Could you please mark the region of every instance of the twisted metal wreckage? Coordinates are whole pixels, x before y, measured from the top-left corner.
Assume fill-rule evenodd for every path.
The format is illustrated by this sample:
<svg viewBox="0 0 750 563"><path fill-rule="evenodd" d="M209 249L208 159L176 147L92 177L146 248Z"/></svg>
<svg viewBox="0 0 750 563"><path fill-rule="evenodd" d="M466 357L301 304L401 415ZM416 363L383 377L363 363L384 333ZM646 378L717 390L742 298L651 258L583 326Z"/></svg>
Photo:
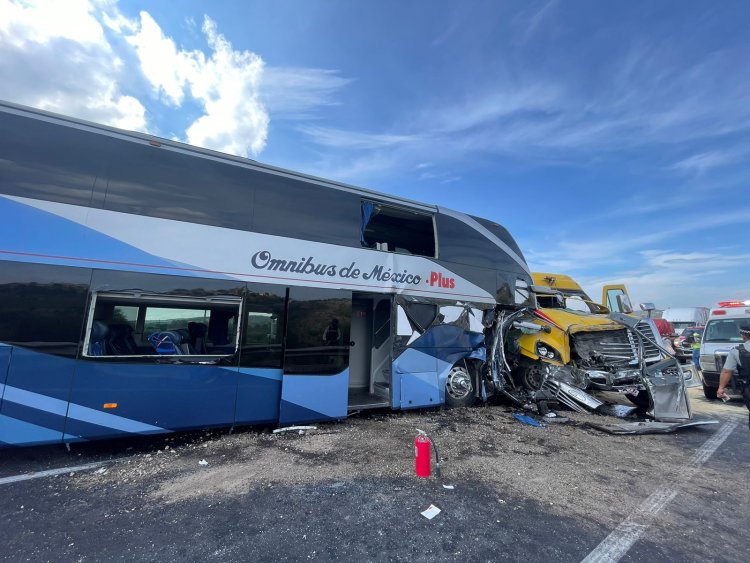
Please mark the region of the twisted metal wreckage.
<svg viewBox="0 0 750 563"><path fill-rule="evenodd" d="M442 313L429 324L455 327L475 336L471 341L474 351L464 356L464 368L455 367L448 376L446 393L457 397L470 393L483 401L500 398L525 411L545 415L551 402L581 413L589 412L629 419L617 424L589 424L608 433L626 434L665 433L689 426L716 424L718 420L693 416L681 365L658 341L651 322L627 314L611 313L607 316L621 329L569 335L577 360L566 365L559 362L542 362L535 378L524 377L524 364L517 341L524 334L550 331L534 308L506 309L499 308L482 312L463 304L463 310L449 321ZM592 394L597 391L615 392L628 398L635 406L614 405L601 400ZM481 315L484 337L471 328Z"/></svg>
<svg viewBox="0 0 750 563"><path fill-rule="evenodd" d="M536 410L543 413L547 401L555 401L577 412L595 412L617 416L627 416L637 409L652 419L614 425L591 425L599 429L613 433L642 433L669 432L682 427L718 423L714 419L693 417L682 369L676 358L656 341L650 323L626 314L610 313L609 318L624 327L618 334L620 342L603 336L591 338L596 332L576 340L576 350L581 365L560 365L545 363L537 389L518 383L519 378L514 376L518 369L518 357L514 344L513 331L548 331L549 327L529 322L534 316L534 310L522 309L508 313L500 311L489 327L491 360L487 364L487 377L497 391L519 407ZM586 391L597 390L622 392L637 406L630 409L614 408ZM597 369L584 369L590 365Z"/></svg>

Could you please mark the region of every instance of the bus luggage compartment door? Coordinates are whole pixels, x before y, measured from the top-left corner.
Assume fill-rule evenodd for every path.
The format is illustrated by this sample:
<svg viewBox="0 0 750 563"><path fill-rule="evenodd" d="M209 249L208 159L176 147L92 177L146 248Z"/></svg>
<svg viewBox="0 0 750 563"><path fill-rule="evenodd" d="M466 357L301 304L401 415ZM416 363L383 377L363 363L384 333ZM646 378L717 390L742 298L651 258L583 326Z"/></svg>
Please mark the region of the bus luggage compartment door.
<svg viewBox="0 0 750 563"><path fill-rule="evenodd" d="M327 420L343 419L347 416L349 376L350 323L352 308L352 294L348 291L291 287L290 291L287 318L287 330L279 421L281 425Z"/></svg>
<svg viewBox="0 0 750 563"><path fill-rule="evenodd" d="M400 409L406 409L430 406L436 406L440 404L437 367L438 363L435 357L413 349L407 349L394 363L394 377L400 378Z"/></svg>

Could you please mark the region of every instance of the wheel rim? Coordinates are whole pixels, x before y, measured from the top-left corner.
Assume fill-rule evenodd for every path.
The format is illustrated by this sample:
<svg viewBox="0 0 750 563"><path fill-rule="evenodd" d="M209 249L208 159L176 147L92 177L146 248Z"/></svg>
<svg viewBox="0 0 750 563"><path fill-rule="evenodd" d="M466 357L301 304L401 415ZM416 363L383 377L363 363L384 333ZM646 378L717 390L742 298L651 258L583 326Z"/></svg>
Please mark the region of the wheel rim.
<svg viewBox="0 0 750 563"><path fill-rule="evenodd" d="M453 367L450 372L446 384L446 391L452 398L460 400L466 398L472 391L472 387L471 378L466 369L459 367Z"/></svg>
<svg viewBox="0 0 750 563"><path fill-rule="evenodd" d="M524 382L528 389L537 390L541 389L544 379L544 370L542 366L536 363L529 365L526 370L524 376L525 381Z"/></svg>

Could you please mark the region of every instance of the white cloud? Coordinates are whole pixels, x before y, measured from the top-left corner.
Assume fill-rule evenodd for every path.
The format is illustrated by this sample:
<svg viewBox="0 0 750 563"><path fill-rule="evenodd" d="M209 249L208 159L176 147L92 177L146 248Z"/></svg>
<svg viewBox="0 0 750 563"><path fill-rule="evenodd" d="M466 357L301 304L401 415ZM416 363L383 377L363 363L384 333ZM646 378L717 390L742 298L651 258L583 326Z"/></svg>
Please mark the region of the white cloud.
<svg viewBox="0 0 750 563"><path fill-rule="evenodd" d="M187 93L202 105L205 112L186 129L186 138L189 143L237 155L259 154L265 146L268 134L269 116L260 99L259 90L264 64L258 55L249 51L235 50L232 45L218 30L216 23L206 15L202 29L211 52L209 56L198 50L187 51L179 48L172 38L165 36L157 22L146 12L141 12L139 25L135 26L135 32L126 36L127 41L134 47L143 73L157 95L173 106L181 106Z"/></svg>
<svg viewBox="0 0 750 563"><path fill-rule="evenodd" d="M575 278L598 301L603 284L625 283L634 302L654 301L658 307L710 305L722 299L740 298L747 288L742 279L745 269L741 266L750 260L750 254L743 254L735 249L718 249L680 252L669 248L669 241L674 242L684 235L695 236L697 224L703 230L747 223L750 219L750 209L740 209L710 217L697 216L687 217L675 226L666 228L658 223L652 226L640 223L637 228L638 235L626 236L619 232L598 233L595 239L581 240L572 239L563 234L558 237L560 241L544 246L537 243L526 246L524 253L532 270L568 274ZM608 272L604 277L590 272ZM668 248L655 249L655 243Z"/></svg>
<svg viewBox="0 0 750 563"><path fill-rule="evenodd" d="M322 107L338 105L340 103L335 97L335 93L352 82L352 79L342 77L339 72L335 70L311 68L267 67L262 80L262 100L274 117L278 117L302 119L312 117L312 111Z"/></svg>
<svg viewBox="0 0 750 563"><path fill-rule="evenodd" d="M735 252L694 252L682 253L660 250L647 250L640 253L641 259L636 269L611 274L605 277L599 276L594 277L584 276L578 281L590 290L591 297L599 298L603 285L621 283L625 284L634 303L651 301L655 303L658 308L698 306L711 306L721 300L747 298L747 289L736 276L736 264L750 260L750 254L742 254Z"/></svg>
<svg viewBox="0 0 750 563"><path fill-rule="evenodd" d="M124 65L105 37L103 26L96 17L97 7L86 0L23 2L0 0L0 76L5 77L0 82L0 98L14 102L127 129L147 130L145 106L136 98L123 93L120 84Z"/></svg>
<svg viewBox="0 0 750 563"><path fill-rule="evenodd" d="M710 169L722 166L726 166L745 159L750 152L750 148L741 148L743 149L723 150L713 150L699 153L686 158L675 163L671 168L676 171L701 175Z"/></svg>
<svg viewBox="0 0 750 563"><path fill-rule="evenodd" d="M44 1L0 0L0 76L13 78L0 81L0 98L7 100L127 129L149 131L147 104L158 115L184 119L186 102L196 102L203 111L181 130L172 125L167 136L181 138L189 143L241 156L258 155L266 146L271 112L278 118L313 118L317 109L335 104L335 93L351 81L334 70L299 68L267 68L260 56L253 52L234 48L212 19L205 16L199 33L189 17L184 24L193 37L205 40L206 49L185 49L163 31L160 25L148 12L142 11L136 19L129 19L119 11L116 0L88 0ZM150 86L151 92L143 92L144 85Z"/></svg>
<svg viewBox="0 0 750 563"><path fill-rule="evenodd" d="M303 126L299 129L312 138L318 144L324 146L345 149L361 149L368 150L378 148L409 144L422 140L419 136L411 135L383 134L351 131L317 126Z"/></svg>

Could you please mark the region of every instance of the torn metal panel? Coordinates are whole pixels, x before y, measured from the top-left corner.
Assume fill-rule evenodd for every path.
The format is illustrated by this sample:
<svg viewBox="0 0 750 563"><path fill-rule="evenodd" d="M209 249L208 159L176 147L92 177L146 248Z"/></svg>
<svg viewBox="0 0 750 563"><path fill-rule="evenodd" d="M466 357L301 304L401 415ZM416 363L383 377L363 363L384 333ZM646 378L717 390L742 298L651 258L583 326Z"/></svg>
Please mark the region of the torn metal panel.
<svg viewBox="0 0 750 563"><path fill-rule="evenodd" d="M705 425L718 424L718 420L706 417L696 417L691 420L679 422L665 422L651 421L647 420L627 423L607 424L587 423L591 427L612 434L653 434L670 433L685 428Z"/></svg>
<svg viewBox="0 0 750 563"><path fill-rule="evenodd" d="M646 369L646 375L643 379L651 399L651 407L646 413L660 421L687 420L692 418L691 406L687 394L686 384L679 365L673 366L674 360L666 360Z"/></svg>
<svg viewBox="0 0 750 563"><path fill-rule="evenodd" d="M543 388L551 392L558 401L574 410L578 412L586 412L586 409L594 411L605 404L582 390L557 380L548 379L543 383Z"/></svg>

